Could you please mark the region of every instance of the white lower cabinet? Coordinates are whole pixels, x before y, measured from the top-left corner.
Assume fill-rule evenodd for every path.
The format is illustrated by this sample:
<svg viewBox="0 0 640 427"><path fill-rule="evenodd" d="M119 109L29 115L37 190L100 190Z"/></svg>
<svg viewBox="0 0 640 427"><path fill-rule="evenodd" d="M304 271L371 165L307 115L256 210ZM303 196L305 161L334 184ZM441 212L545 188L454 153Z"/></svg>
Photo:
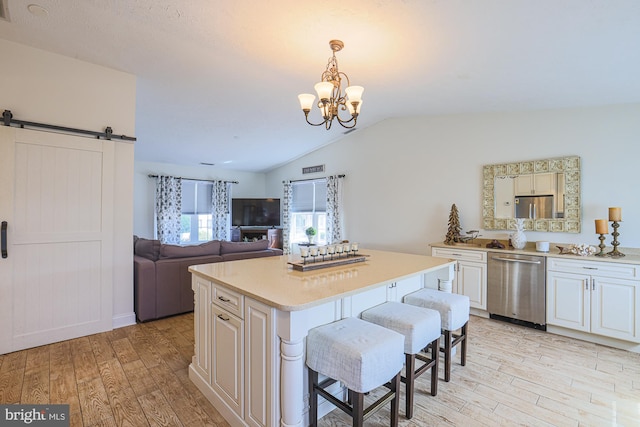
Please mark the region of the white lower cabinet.
<svg viewBox="0 0 640 427"><path fill-rule="evenodd" d="M243 404L244 400L243 391L243 370L244 322L240 319L213 303L211 307L212 355L212 368L211 385L220 396L239 416L243 418Z"/></svg>
<svg viewBox="0 0 640 427"><path fill-rule="evenodd" d="M432 256L457 260L457 264L455 270L455 278L452 286L453 292L465 295L469 297L471 307L483 310L487 310L487 251L450 249L448 248L432 247Z"/></svg>
<svg viewBox="0 0 640 427"><path fill-rule="evenodd" d="M628 341L640 342L640 279L637 265L603 262L596 262L549 258L547 264L547 324L553 325Z"/></svg>
<svg viewBox="0 0 640 427"><path fill-rule="evenodd" d="M278 426L279 413L272 408L277 408L279 400L278 385L278 362L275 345L278 341L276 335L274 309L268 306L194 275L192 282L195 297L194 330L196 337L192 367L212 391L215 400L224 403L225 411L222 415L226 417L230 414L239 421L253 427Z"/></svg>

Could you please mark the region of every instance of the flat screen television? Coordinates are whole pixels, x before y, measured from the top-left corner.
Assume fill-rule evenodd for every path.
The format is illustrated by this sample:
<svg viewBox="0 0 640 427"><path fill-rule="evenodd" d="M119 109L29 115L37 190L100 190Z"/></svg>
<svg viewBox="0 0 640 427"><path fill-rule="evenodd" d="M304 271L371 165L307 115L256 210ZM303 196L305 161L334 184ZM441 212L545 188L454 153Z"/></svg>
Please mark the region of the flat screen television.
<svg viewBox="0 0 640 427"><path fill-rule="evenodd" d="M280 226L280 199L272 198L233 198L231 216L233 226L246 226L265 227Z"/></svg>

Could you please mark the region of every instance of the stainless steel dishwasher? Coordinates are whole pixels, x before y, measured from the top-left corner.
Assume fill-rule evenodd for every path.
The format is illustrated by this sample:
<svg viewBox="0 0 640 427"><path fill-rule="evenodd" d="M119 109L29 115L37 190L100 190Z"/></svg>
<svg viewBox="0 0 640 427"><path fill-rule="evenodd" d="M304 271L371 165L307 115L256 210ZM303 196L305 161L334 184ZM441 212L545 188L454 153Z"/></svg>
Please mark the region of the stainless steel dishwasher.
<svg viewBox="0 0 640 427"><path fill-rule="evenodd" d="M546 330L546 302L545 257L529 255L494 253L490 252L488 261L487 290L487 306L490 317L522 324L539 329Z"/></svg>

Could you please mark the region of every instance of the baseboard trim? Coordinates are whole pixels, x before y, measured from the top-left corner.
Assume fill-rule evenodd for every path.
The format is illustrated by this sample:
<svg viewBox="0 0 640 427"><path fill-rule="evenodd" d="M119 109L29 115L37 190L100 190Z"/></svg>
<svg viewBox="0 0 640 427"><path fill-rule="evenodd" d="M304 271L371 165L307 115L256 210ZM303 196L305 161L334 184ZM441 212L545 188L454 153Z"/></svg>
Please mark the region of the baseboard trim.
<svg viewBox="0 0 640 427"><path fill-rule="evenodd" d="M133 312L126 314L122 314L112 317L112 325L113 329L115 329L136 324L135 312Z"/></svg>

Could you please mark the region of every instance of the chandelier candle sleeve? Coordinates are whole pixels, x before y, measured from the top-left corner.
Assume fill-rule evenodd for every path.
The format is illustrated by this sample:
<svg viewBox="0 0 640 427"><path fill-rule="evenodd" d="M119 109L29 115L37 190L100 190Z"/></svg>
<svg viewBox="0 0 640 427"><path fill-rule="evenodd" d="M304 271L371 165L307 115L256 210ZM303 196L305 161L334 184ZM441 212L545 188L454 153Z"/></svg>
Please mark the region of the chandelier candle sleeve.
<svg viewBox="0 0 640 427"><path fill-rule="evenodd" d="M621 214L621 208L619 207L610 207L609 210L609 221L618 221L618 222L622 221Z"/></svg>
<svg viewBox="0 0 640 427"><path fill-rule="evenodd" d="M596 219L595 222L596 234L607 234L609 233L608 228L608 224L607 220L603 219Z"/></svg>

